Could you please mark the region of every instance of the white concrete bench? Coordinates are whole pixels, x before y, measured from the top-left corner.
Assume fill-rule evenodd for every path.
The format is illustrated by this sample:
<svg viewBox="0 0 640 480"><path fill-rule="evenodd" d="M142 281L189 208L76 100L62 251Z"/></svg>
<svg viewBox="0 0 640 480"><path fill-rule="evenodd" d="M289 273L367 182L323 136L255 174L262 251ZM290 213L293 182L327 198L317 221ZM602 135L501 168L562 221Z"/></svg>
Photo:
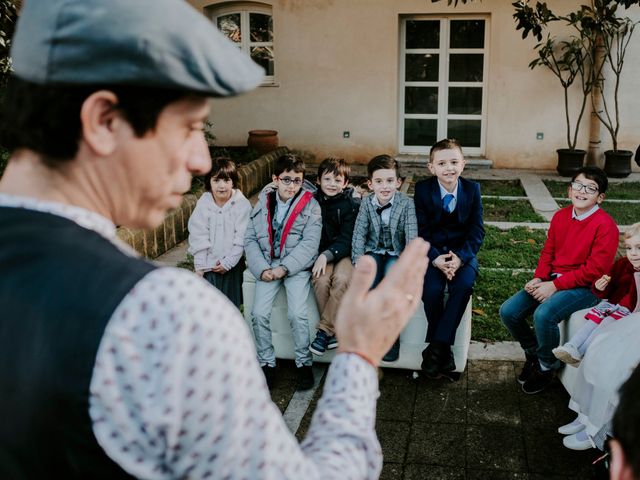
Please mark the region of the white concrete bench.
<svg viewBox="0 0 640 480"><path fill-rule="evenodd" d="M421 353L428 346L425 342L427 327L427 322L422 302L401 334L400 358L395 363L383 365L387 367L420 370L422 359ZM294 346L290 327L287 317L287 307L286 294L283 286L275 297L271 318L272 336L276 357L283 359L294 359ZM471 335L471 299L470 299L456 334L455 343L452 348L457 372L463 372L466 366ZM251 313L254 301L255 289L255 278L248 269L244 271L243 279L244 317L252 330L252 318ZM313 289L311 289L307 302L309 317L309 330L310 342L315 338L319 315ZM322 356L314 356L314 361L321 362L331 362L335 354L335 350L330 350Z"/></svg>

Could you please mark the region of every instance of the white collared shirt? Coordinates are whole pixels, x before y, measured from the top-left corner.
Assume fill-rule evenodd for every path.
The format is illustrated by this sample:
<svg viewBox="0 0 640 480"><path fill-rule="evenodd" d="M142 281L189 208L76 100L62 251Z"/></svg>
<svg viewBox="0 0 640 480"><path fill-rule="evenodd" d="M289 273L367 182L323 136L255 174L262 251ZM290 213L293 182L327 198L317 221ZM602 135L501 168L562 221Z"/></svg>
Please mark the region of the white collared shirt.
<svg viewBox="0 0 640 480"><path fill-rule="evenodd" d="M90 386L89 411L95 437L105 453L131 475L140 478L169 479L179 478L218 479L270 479L379 478L383 456L375 432L375 408L378 391L377 371L356 354L337 354L330 367L321 397L305 440L300 444L288 430L278 409L272 401L257 360L247 325L237 309L219 292L204 280L183 269L157 268L142 278L115 309L105 329L97 354ZM77 207L0 194L0 206L26 208L64 217L97 232L121 247L114 224L100 215Z"/></svg>
<svg viewBox="0 0 640 480"><path fill-rule="evenodd" d="M599 205L595 204L590 210L580 215L576 215L575 209L572 209L572 219L579 221L585 220L587 218L592 215L599 209Z"/></svg>
<svg viewBox="0 0 640 480"><path fill-rule="evenodd" d="M438 180L438 185L440 189L440 192L441 200L444 200L444 197L448 194L454 195L453 196L453 198L450 203L450 211L454 211L457 204L458 182L456 182L456 185L453 191L454 192L450 192L445 189L439 181Z"/></svg>
<svg viewBox="0 0 640 480"><path fill-rule="evenodd" d="M389 225L390 218L392 206L382 211L380 215L381 223L385 225ZM376 208L380 208L383 206L379 202L375 194L372 194L372 203ZM394 194L390 200L389 200L388 204L393 205L395 197L395 191Z"/></svg>

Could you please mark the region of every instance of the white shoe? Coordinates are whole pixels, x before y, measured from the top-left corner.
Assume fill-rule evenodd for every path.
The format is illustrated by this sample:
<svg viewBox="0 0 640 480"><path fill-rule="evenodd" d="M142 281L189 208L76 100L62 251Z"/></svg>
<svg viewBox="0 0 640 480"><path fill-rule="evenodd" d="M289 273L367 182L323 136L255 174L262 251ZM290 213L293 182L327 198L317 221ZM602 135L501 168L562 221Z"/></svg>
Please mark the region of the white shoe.
<svg viewBox="0 0 640 480"><path fill-rule="evenodd" d="M585 429L585 425L583 425L577 418L570 423L569 423L558 428L558 433L565 435L573 435Z"/></svg>
<svg viewBox="0 0 640 480"><path fill-rule="evenodd" d="M581 361L582 356L574 346L568 343L564 345L553 349L552 352L557 359L567 364L577 367Z"/></svg>
<svg viewBox="0 0 640 480"><path fill-rule="evenodd" d="M563 443L565 447L574 450L587 450L595 447L590 438L585 431L581 431L575 434L567 436L563 438Z"/></svg>

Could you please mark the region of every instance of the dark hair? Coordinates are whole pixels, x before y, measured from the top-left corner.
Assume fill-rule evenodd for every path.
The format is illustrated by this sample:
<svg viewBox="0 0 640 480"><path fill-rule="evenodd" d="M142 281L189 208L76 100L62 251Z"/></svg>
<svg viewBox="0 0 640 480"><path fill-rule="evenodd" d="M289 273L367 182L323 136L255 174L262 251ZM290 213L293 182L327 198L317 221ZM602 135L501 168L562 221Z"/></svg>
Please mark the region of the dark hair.
<svg viewBox="0 0 640 480"><path fill-rule="evenodd" d="M622 386L619 393L619 403L614 415L612 422L613 430L613 437L618 440L628 462L632 469L634 474L634 478L640 478L640 404L638 400L640 397L640 365L634 371L626 382Z"/></svg>
<svg viewBox="0 0 640 480"><path fill-rule="evenodd" d="M211 180L212 178L232 181L233 188L237 188L239 181L239 179L235 163L229 157L216 157L212 159L212 168L204 177L204 187L206 191L211 192Z"/></svg>
<svg viewBox="0 0 640 480"><path fill-rule="evenodd" d="M400 165L398 161L394 158L387 154L383 154L374 157L368 162L367 167L368 178L371 179L375 171L382 169L392 169L396 171L396 176L401 179L400 169Z"/></svg>
<svg viewBox="0 0 640 480"><path fill-rule="evenodd" d="M584 166L577 171L572 177L571 182L575 181L578 176L582 174L585 178L596 182L598 186L599 193L603 194L607 191L608 185L608 179L606 174L603 170L598 167L592 166Z"/></svg>
<svg viewBox="0 0 640 480"><path fill-rule="evenodd" d="M434 154L438 151L450 149L458 149L463 157L464 157L463 151L461 146L457 139L453 138L447 138L441 140L437 142L431 147L429 155L429 162L432 162Z"/></svg>
<svg viewBox="0 0 640 480"><path fill-rule="evenodd" d="M300 158L293 154L284 154L277 159L275 165L273 174L276 176L282 175L281 174L286 171L292 171L296 173L302 173L304 179L305 166L304 162Z"/></svg>
<svg viewBox="0 0 640 480"><path fill-rule="evenodd" d="M0 113L0 144L11 151L20 148L27 148L40 154L44 163L51 167L70 161L77 154L81 131L80 111L83 103L92 93L101 90L108 90L114 93L118 99L117 110L121 112L139 138L155 127L160 113L169 104L191 95L185 91L129 85L39 85L11 75L8 83Z"/></svg>
<svg viewBox="0 0 640 480"><path fill-rule="evenodd" d="M350 172L350 166L341 158L329 157L324 159L321 163L318 168L318 173L317 177L318 183L322 176L327 173L331 173L337 176L343 176L346 182L348 181Z"/></svg>

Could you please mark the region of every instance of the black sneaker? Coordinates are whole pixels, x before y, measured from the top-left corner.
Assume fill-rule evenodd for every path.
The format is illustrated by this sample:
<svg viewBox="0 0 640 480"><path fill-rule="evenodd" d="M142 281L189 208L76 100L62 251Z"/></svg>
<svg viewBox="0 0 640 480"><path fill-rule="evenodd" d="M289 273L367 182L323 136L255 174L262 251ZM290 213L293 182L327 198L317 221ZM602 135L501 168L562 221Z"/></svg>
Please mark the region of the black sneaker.
<svg viewBox="0 0 640 480"><path fill-rule="evenodd" d="M518 383L523 384L530 378L534 370L539 368L539 363L537 355L527 354L525 352L526 359L525 363L517 379Z"/></svg>
<svg viewBox="0 0 640 480"><path fill-rule="evenodd" d="M382 362L387 363L391 363L397 361L399 357L400 351L400 341L398 338L394 343L390 349L384 356L382 359Z"/></svg>
<svg viewBox="0 0 640 480"><path fill-rule="evenodd" d="M527 394L536 394L541 392L547 388L552 382L554 378L555 374L554 370L542 371L539 367L534 369L532 373L522 386L522 391Z"/></svg>
<svg viewBox="0 0 640 480"><path fill-rule="evenodd" d="M296 368L296 390L307 390L311 389L314 385L314 378L311 366L304 366Z"/></svg>
<svg viewBox="0 0 640 480"><path fill-rule="evenodd" d="M331 336L330 336L328 340L327 347L328 350L335 349L338 347L338 341L335 335Z"/></svg>
<svg viewBox="0 0 640 480"><path fill-rule="evenodd" d="M309 350L316 355L321 356L325 354L329 340L327 333L322 330L318 330L315 338L311 344Z"/></svg>
<svg viewBox="0 0 640 480"><path fill-rule="evenodd" d="M276 367L274 366L264 365L266 366L262 366L262 370L265 377L268 388L271 390L275 384L276 376Z"/></svg>

